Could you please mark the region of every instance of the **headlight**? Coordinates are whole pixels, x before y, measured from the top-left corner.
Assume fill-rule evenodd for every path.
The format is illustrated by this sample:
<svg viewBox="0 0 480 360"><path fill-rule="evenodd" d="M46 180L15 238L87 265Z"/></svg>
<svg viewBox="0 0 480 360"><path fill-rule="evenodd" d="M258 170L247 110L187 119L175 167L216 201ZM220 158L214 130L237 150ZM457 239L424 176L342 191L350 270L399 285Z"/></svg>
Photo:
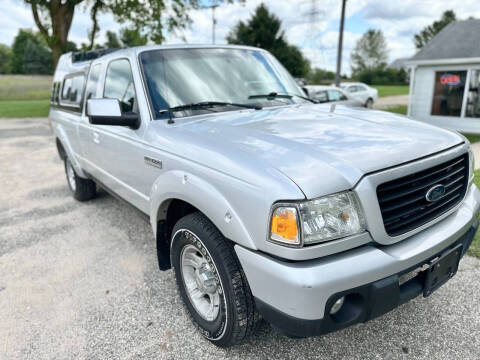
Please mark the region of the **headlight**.
<svg viewBox="0 0 480 360"><path fill-rule="evenodd" d="M277 242L298 246L304 244L310 244L328 241L356 234L365 230L365 222L362 211L357 198L353 192L347 191L304 202L289 205L279 204L273 211L270 230L270 240Z"/></svg>
<svg viewBox="0 0 480 360"><path fill-rule="evenodd" d="M300 238L298 222L298 217L297 208L293 206L279 206L274 209L272 216L270 230L270 239L276 242L293 245L296 246L300 245Z"/></svg>

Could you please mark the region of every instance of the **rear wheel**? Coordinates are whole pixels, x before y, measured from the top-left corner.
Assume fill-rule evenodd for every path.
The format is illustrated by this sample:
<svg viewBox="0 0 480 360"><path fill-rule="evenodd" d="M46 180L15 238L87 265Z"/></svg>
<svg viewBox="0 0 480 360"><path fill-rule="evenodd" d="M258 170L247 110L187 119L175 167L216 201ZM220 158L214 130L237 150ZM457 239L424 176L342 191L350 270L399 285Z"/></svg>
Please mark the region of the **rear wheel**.
<svg viewBox="0 0 480 360"><path fill-rule="evenodd" d="M253 297L242 269L232 246L205 216L198 212L186 216L178 221L173 230L171 253L171 259L179 291L190 316L205 338L220 347L227 347L240 343L255 331L260 320L260 316L255 308Z"/></svg>
<svg viewBox="0 0 480 360"><path fill-rule="evenodd" d="M65 170L67 181L69 187L72 192L74 198L79 201L86 201L91 199L95 197L96 193L96 184L92 180L88 179L80 178L77 174L69 158L65 156L64 160Z"/></svg>

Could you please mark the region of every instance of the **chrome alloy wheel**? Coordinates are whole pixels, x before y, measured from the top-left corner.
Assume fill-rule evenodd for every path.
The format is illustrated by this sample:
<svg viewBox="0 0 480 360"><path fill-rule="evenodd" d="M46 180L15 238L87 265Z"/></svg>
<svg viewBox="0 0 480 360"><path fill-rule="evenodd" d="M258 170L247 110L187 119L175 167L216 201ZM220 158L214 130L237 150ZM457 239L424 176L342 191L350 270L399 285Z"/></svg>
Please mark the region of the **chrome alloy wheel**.
<svg viewBox="0 0 480 360"><path fill-rule="evenodd" d="M67 180L70 187L73 192L77 191L76 190L75 172L71 163L70 160L67 159L66 166Z"/></svg>
<svg viewBox="0 0 480 360"><path fill-rule="evenodd" d="M194 245L189 244L183 248L180 259L181 271L183 280L187 294L192 304L199 315L207 321L212 321L217 318L220 308L221 297L223 292L219 283L216 271L213 267L207 260L206 255Z"/></svg>

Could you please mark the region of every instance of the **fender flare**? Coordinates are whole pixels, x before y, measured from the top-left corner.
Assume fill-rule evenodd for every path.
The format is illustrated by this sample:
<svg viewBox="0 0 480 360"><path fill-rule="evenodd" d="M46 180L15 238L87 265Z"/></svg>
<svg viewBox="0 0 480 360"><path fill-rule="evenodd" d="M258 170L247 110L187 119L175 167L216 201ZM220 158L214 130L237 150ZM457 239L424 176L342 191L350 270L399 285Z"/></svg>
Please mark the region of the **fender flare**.
<svg viewBox="0 0 480 360"><path fill-rule="evenodd" d="M220 231L227 238L233 240L237 243L251 249L256 249L255 243L238 214L223 194L211 184L197 176L184 171L172 170L164 173L157 178L152 187L150 194L150 222L156 238L157 234L157 222L166 218L168 206L171 200L178 199L189 203L203 213Z"/></svg>
<svg viewBox="0 0 480 360"><path fill-rule="evenodd" d="M61 144L68 157L72 164L78 176L82 178L88 178L84 172L72 148L65 131L59 123L54 126L54 133L56 137Z"/></svg>

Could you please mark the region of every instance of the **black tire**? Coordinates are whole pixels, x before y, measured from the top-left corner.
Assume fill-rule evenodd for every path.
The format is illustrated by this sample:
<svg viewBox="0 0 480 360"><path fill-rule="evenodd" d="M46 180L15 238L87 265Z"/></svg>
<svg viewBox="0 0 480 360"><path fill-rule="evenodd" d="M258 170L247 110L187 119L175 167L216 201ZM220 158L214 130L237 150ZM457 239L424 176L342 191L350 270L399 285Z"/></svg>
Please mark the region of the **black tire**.
<svg viewBox="0 0 480 360"><path fill-rule="evenodd" d="M373 107L373 99L371 98L369 98L365 104L365 107L369 109L372 109Z"/></svg>
<svg viewBox="0 0 480 360"><path fill-rule="evenodd" d="M180 295L194 324L198 327L204 337L219 347L228 347L240 343L253 334L258 327L261 319L255 307L254 300L244 273L232 245L203 214L197 212L188 215L179 220L175 226L172 233L171 260ZM212 321L208 321L198 313L187 294L183 277L181 262L182 250L189 245L193 245L204 254L209 266L213 269L217 285L220 286L221 299L218 314Z"/></svg>
<svg viewBox="0 0 480 360"><path fill-rule="evenodd" d="M65 173L67 178L67 182L68 186L72 193L74 198L79 201L86 201L91 199L96 196L96 184L92 180L79 177L73 167L68 157L65 157L64 162ZM69 176L70 167L73 174L72 178L70 181Z"/></svg>

